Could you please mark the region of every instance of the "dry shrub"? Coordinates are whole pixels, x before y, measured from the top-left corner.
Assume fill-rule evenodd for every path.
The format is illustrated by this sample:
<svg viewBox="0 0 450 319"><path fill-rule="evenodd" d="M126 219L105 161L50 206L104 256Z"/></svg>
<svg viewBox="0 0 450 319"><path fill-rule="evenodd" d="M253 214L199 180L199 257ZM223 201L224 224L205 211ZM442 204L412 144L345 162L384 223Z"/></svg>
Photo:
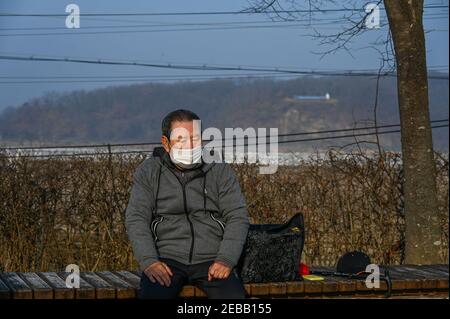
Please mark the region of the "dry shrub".
<svg viewBox="0 0 450 319"><path fill-rule="evenodd" d="M127 204L134 170L145 157L144 155L99 155L91 157L61 157L39 158L21 157L9 158L0 154L0 271L62 271L69 263L76 263L84 270L104 270L133 269L137 267L124 229L124 214ZM247 200L251 223L281 223L297 212L303 212L305 219L307 236L303 258L306 263L318 265L333 265L340 254L350 250L359 249L365 251L371 256L374 262L388 264L402 263L404 258L404 216L401 184L402 178L401 155L394 153L385 153L375 156L369 156L361 152L347 154L330 150L325 156L312 155L307 159L299 159L298 166L280 166L274 175L260 175L256 165L233 165ZM443 247L441 253L443 260L448 260L448 158L437 153L438 185Z"/></svg>

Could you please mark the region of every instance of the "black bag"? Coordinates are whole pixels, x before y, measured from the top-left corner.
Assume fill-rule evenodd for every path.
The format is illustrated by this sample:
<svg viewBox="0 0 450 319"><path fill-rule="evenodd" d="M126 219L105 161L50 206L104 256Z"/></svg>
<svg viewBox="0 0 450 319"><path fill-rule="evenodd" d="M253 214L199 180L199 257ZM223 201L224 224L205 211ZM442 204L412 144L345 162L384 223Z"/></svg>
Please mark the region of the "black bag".
<svg viewBox="0 0 450 319"><path fill-rule="evenodd" d="M298 213L292 217L285 224L251 224L248 233L243 252L236 268L237 272L244 283L282 282L286 281L301 280L299 272L300 261L304 243L304 222L302 213Z"/></svg>
<svg viewBox="0 0 450 319"><path fill-rule="evenodd" d="M364 273L366 270L367 265L371 264L370 257L366 254L360 251L353 251L345 254L339 258L337 263L336 270L339 273L355 274Z"/></svg>

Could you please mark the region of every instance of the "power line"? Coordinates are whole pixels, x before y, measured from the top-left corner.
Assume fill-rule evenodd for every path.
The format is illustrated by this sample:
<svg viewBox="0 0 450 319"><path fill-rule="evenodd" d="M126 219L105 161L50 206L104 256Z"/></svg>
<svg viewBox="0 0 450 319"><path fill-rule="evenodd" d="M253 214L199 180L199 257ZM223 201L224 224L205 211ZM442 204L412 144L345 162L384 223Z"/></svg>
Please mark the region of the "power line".
<svg viewBox="0 0 450 319"><path fill-rule="evenodd" d="M287 10L265 11L250 10L232 11L220 11L198 12L141 12L119 13L81 13L80 16L96 17L97 16L174 16L197 15L242 15L263 14L265 15L278 13L276 14L309 13L322 13L345 12L365 12L365 8L327 8L323 9L305 9ZM7 17L68 17L67 13L62 14L54 13L0 13L0 16ZM448 8L448 5L424 5L423 9L441 9ZM380 6L380 10L384 10L384 8Z"/></svg>
<svg viewBox="0 0 450 319"><path fill-rule="evenodd" d="M120 13L81 13L80 16L97 17L109 16L107 17L115 16L167 16L208 15L244 15L263 14L265 15L273 12L253 11L243 11L220 11L198 12L142 12ZM276 12L280 14L293 13L314 13L345 12L365 12L365 9L353 9L338 8L334 9L323 9L301 10L281 10ZM69 15L67 13L63 14L53 13L40 13L42 14L34 13L0 13L0 16L7 17L66 17Z"/></svg>
<svg viewBox="0 0 450 319"><path fill-rule="evenodd" d="M85 75L81 76L0 76L0 84L28 84L51 83L95 83L99 82L103 83L110 82L136 82L152 80L151 82L182 80L190 80L221 79L262 78L294 77L298 75L284 74L279 74L275 72L268 72L266 73L255 73L215 74L195 74L173 75L132 75L128 76L120 75L96 76L89 76ZM437 65L435 66L428 66L429 72L433 71L448 72L448 66L442 65ZM360 71L368 71L377 72L374 69L359 70ZM345 70L333 70L342 72ZM349 71L345 72L355 72L355 70ZM18 80L28 80L26 81L16 81Z"/></svg>
<svg viewBox="0 0 450 319"><path fill-rule="evenodd" d="M0 79L8 79L12 80L17 79L26 79L30 80L45 79L108 79L112 78L125 79L140 79L138 78L147 79L152 79L156 78L158 79L171 78L169 79L182 77L183 78L186 77L191 78L200 77L229 76L238 76L267 75L280 75L275 72L269 72L265 73L230 73L224 74L220 73L200 74L162 75L141 75L143 76L135 75L119 75L95 76L86 75L74 76L0 76Z"/></svg>
<svg viewBox="0 0 450 319"><path fill-rule="evenodd" d="M378 135L394 133L398 133L402 131L400 130L391 130L389 131L375 132L369 133L365 133L353 134L337 136L327 137L322 137L305 139L301 139L285 141L280 141L277 143L288 143L301 142L316 141L321 140L336 139L352 137L365 136ZM444 125L431 126L432 129L437 128L449 127L449 124L442 124Z"/></svg>
<svg viewBox="0 0 450 319"><path fill-rule="evenodd" d="M59 32L37 33L24 33L2 34L0 32L0 37L30 36L42 36L65 35L77 36L88 35L111 34L118 34L141 33L150 33L173 32L203 31L216 31L237 30L254 29L277 28L294 28L306 26L305 24L301 24L279 25L274 24L270 25L255 25L239 26L217 27L184 28L172 29L134 30L126 30L104 31L80 32L73 32L73 30L65 30L68 32ZM306 33L300 36L308 36Z"/></svg>
<svg viewBox="0 0 450 319"><path fill-rule="evenodd" d="M277 75L277 72L268 72L266 73L236 73L232 74L228 73L220 74L221 73L201 74L191 74L169 75L165 74L153 75L120 75L116 74L106 75L69 75L42 76L28 75L14 76L4 76L0 75L0 79L94 79L98 78L103 79L118 78L122 79L135 78L164 78L187 77L202 77L207 76L211 77L218 76L237 76L241 75L245 76L260 75ZM317 69L328 72L334 71L335 72L374 72L379 70L377 69L355 69L351 70L345 69L321 69ZM428 68L429 71L441 71L448 70L449 66L441 64L439 65L429 65ZM257 66L250 66L253 67L259 67Z"/></svg>
<svg viewBox="0 0 450 319"><path fill-rule="evenodd" d="M242 68L259 69L261 68L266 69L272 69L267 73L277 73L281 69L304 71L305 69L293 66L281 66L255 65L241 64L237 65L221 64L220 65L214 64L214 65L200 62L192 63L187 63L172 61L173 62L159 61L154 60L150 61L146 61L138 61L140 63L161 64L165 66L175 66L178 64L182 64L194 67L200 66L200 68L210 67L215 68L236 68L241 72ZM365 69L361 68L355 69L340 69L320 68L313 68L315 70L323 72L347 72L349 73L378 72L379 68L373 69ZM5 52L0 51L0 55L12 56L26 59L27 60L36 60L39 54L29 53ZM55 61L58 62L65 62L70 59L85 60L93 60L93 62L101 62L108 59L84 57L72 57L50 56L46 55L47 58L60 59L64 61ZM448 65L433 65L428 67L429 69L438 68L448 68ZM121 62L127 62L134 66L137 61L115 60ZM311 68L306 68L307 72L314 70ZM161 75L162 77L167 76L172 76L170 75Z"/></svg>
<svg viewBox="0 0 450 319"><path fill-rule="evenodd" d="M71 145L49 146L40 146L32 147L34 146L22 147L0 147L0 149L7 150L25 150L48 149L59 149L82 148L98 148L111 147L134 146L143 146L160 145L160 142L143 142L139 143L118 143L78 145ZM377 129L397 127L401 124L387 124L385 125L371 126L348 128L327 130L315 131L278 134L278 137L289 137L296 136L313 135L320 134L339 133L343 132L356 131ZM431 120L430 123L438 123L447 122L450 120L448 119ZM222 141L229 140L233 140L223 138ZM266 135L265 138L270 138L270 135ZM369 133L372 134L377 134L375 133ZM209 140L203 140L206 141L211 141ZM286 142L291 142L289 141L283 141Z"/></svg>
<svg viewBox="0 0 450 319"><path fill-rule="evenodd" d="M216 27L194 28L170 29L142 30L128 30L106 31L78 32L66 31L68 32L60 32L38 33L24 33L4 34L0 34L0 37L32 36L52 36L56 35L71 36L96 35L103 34L119 34L142 33L150 33L173 32L207 31L216 31L237 30L260 29L295 28L302 27L308 25L300 24L293 24L289 25L260 25L228 27ZM432 29L428 30L425 30L425 32L433 32L437 31L442 32L447 32L447 29ZM297 36L310 37L314 36L311 34L297 34ZM381 27L380 29L376 29L376 31L382 31ZM335 28L329 28L329 30L335 30ZM320 28L320 30L325 30L325 28ZM319 29L316 26L315 29Z"/></svg>
<svg viewBox="0 0 450 319"><path fill-rule="evenodd" d="M83 21L87 21L106 22L111 22L132 23L148 23L152 21L146 20L129 19L123 20L125 19L115 19L88 17L84 17L83 15ZM338 19L343 19L341 18L329 18L321 17L319 18L315 17L311 17L311 20L308 16L308 21L330 21ZM271 19L273 21L264 20L263 22L267 23L272 22L286 22L288 21L283 21ZM426 13L427 15L431 15L431 13ZM221 23L219 22L211 22L214 23ZM164 23L167 24L174 24L172 23ZM58 17L51 17L54 18L60 18ZM252 23L254 22L250 22L248 23ZM243 17L246 18L247 20L247 17Z"/></svg>
<svg viewBox="0 0 450 319"><path fill-rule="evenodd" d="M89 26L84 26L80 29L101 29L124 28L132 28L155 27L169 27L190 26L188 27L197 26L224 26L261 24L297 24L299 21L258 20L254 21L245 21L209 22L197 22L193 23L187 22L178 22L174 23L166 22L154 22L151 24L147 24L150 22L145 20L146 24L130 25L111 25ZM0 31L24 31L47 30L68 30L67 28L63 27L28 27L24 28L0 28ZM340 21L344 21L344 18L331 18L333 19L323 18L317 19L315 18L310 21L319 22L326 21L317 25L333 25ZM304 26L311 26L311 23L308 23ZM126 20L129 22L139 22L137 21ZM72 28L68 31L74 31ZM99 21L98 19L93 21Z"/></svg>
<svg viewBox="0 0 450 319"><path fill-rule="evenodd" d="M51 157L70 157L89 156L110 155L129 154L136 153L134 154L149 153L153 150L140 150L138 151L121 151L113 152L91 153L82 153L64 154L32 155L20 155L21 158L28 158ZM402 132L399 130L392 130L388 131L384 131L376 133L365 133L336 136L314 138L302 139L283 141L278 141L278 144L295 143L304 142L308 142L322 140L328 140L354 137L379 135L397 133ZM270 144L270 142L266 142L264 143L256 143L252 144L246 143L241 146L246 146ZM431 129L449 127L449 124L445 124L443 125L431 126ZM12 155L2 156L0 154L0 157L9 158L13 158L18 156L10 156ZM234 147L235 145L230 146L222 146L221 149L229 147Z"/></svg>
<svg viewBox="0 0 450 319"><path fill-rule="evenodd" d="M125 25L105 25L83 26L81 30L103 29L126 28L139 28L170 27L178 27L182 26L186 27L211 26L234 26L236 25L245 27L249 25L258 24L277 24L294 25L299 26L298 21L296 20L258 20L254 21L231 21L219 22L215 21L203 22L153 22L149 25L150 21L145 21L145 24ZM348 22L348 19L342 18L314 18L308 19L308 23L301 24L300 26L306 26L310 27L319 25L320 26L324 26L329 25L334 26L340 22ZM65 27L35 27L5 28L0 28L0 31L35 31L44 30L77 31L72 29L68 29ZM443 16L440 14L425 14L423 19L444 18L448 18L448 13ZM139 21L126 20L126 22L131 22L135 23ZM95 21L105 21L103 20L94 20Z"/></svg>
<svg viewBox="0 0 450 319"><path fill-rule="evenodd" d="M81 36L88 35L111 34L122 34L145 33L175 32L205 31L215 31L238 30L261 29L295 28L303 25L285 25L281 26L275 25L269 26L262 25L260 26L228 27L214 28L200 28L178 29L170 29L148 30L137 30L115 31L89 32L71 32L41 33L26 33L4 34L0 34L0 37L35 36L56 36L60 35L65 36ZM436 29L432 28L424 31L425 33L438 32L448 32L448 29ZM313 37L313 34L297 34L297 36L309 37ZM374 31L382 31L382 29L380 28ZM329 30L335 30L335 28L329 28ZM320 30L325 30L325 28L320 28Z"/></svg>
<svg viewBox="0 0 450 319"><path fill-rule="evenodd" d="M168 69L191 70L235 71L271 72L290 74L312 75L319 76L382 76L390 76L395 78L396 74L392 72L377 73L359 72L345 72L347 73L331 72L305 71L273 67L271 68L255 68L236 66L209 66L205 64L201 65L188 65L174 64L148 63L142 62L120 61L104 60L100 59L94 60L85 59L67 58L33 57L35 56L26 57L7 55L0 55L0 60L27 61L52 62L78 63L87 64L126 66L136 66ZM448 76L430 76L431 79L441 79L448 80Z"/></svg>
<svg viewBox="0 0 450 319"><path fill-rule="evenodd" d="M109 155L130 154L137 154L153 152L150 150L140 150L138 151L127 151L109 152L87 153L80 153L62 154L36 155L20 155L21 158L33 158L52 157L68 157L89 156ZM4 156L0 154L0 158L13 158L18 157L14 155L10 155Z"/></svg>
<svg viewBox="0 0 450 319"><path fill-rule="evenodd" d="M163 82L184 81L218 80L243 79L253 79L276 78L287 78L298 77L298 75L290 74L276 74L270 73L268 74L246 74L230 76L223 75L215 76L214 75L208 76L201 76L195 77L191 76L181 77L180 76L176 77L152 78L142 78L108 79L79 80L56 80L22 81L0 81L0 84L8 85L17 84L42 84L46 83L59 84L65 84L69 83L73 84L78 83L132 83L140 82L147 83L159 83Z"/></svg>
<svg viewBox="0 0 450 319"><path fill-rule="evenodd" d="M293 74L280 74L268 73L266 74L245 74L228 76L222 75L198 76L199 77L187 76L183 77L181 76L171 77L155 78L149 77L151 78L142 77L134 78L112 79L91 79L69 80L42 80L4 81L0 81L0 85L13 85L36 84L55 84L100 83L119 83L123 84L132 83L151 83L174 82L181 82L185 81L189 82L194 81L219 80L234 80L241 79L245 80L262 79L274 79L276 78L295 79L300 76ZM448 80L448 77L434 76L429 76L428 79Z"/></svg>
<svg viewBox="0 0 450 319"><path fill-rule="evenodd" d="M330 18L320 17L320 18L316 16L312 17L308 17L308 23L310 26L311 22L315 22L314 25L320 25L317 22L326 21L330 22L319 23L322 25L334 25L339 22L348 22L347 16L343 15L345 16L340 17ZM134 19L130 20L118 19L111 19L83 17L83 21L110 22L133 23L147 23L152 22L147 20L138 20ZM247 23L271 23L275 22L282 23L294 23L299 21L283 20L279 20L271 19L271 21L266 20L256 21L244 21ZM440 18L445 14L448 19L448 12L439 12L435 13L425 12L424 17L426 20L429 16L430 18L436 17ZM186 24L185 22L174 23L164 22L153 22L158 24L153 26L161 25L168 26L172 25L174 26ZM210 25L226 23L229 22L205 22L205 24ZM203 25L203 23L189 23L189 25ZM235 22L237 23L243 23L242 22ZM58 18L57 16L52 18Z"/></svg>
<svg viewBox="0 0 450 319"><path fill-rule="evenodd" d="M212 27L200 27L160 29L140 30L124 30L102 31L98 31L78 32L71 29L57 28L57 30L64 30L65 32L28 33L0 33L0 37L35 36L59 36L57 35L70 36L97 35L102 34L119 34L142 33L180 32L201 31L217 31L236 30L259 29L293 28L297 29L301 27L313 28L323 30L327 29L319 26L324 25L334 25L337 23L311 24L294 24L290 23L281 25L277 24L247 25L232 26ZM98 27L84 27L83 30L87 29L102 28L120 28L115 26L105 27L100 26ZM425 32L433 32L437 31L442 32L448 32L447 29L431 29ZM310 34L301 34L298 36L313 36ZM386 23L380 23L383 27L389 25ZM332 26L329 30L336 30ZM376 31L382 31L381 27L380 29L376 29ZM139 28L144 26L135 26ZM125 27L132 27L130 26L122 26Z"/></svg>

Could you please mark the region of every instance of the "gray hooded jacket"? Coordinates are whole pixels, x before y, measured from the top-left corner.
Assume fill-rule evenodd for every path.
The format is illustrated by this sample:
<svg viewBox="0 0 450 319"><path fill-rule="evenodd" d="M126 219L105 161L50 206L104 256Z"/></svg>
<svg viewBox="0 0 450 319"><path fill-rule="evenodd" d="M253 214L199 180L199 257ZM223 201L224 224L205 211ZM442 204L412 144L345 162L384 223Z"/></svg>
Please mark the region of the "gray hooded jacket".
<svg viewBox="0 0 450 319"><path fill-rule="evenodd" d="M181 171L177 170L171 161L167 152L162 148L156 148L152 156L141 162L133 174L133 183L125 217L125 223L128 235L141 270L145 270L148 266L162 258L170 258L188 265L214 260L223 262L233 268L237 265L245 243L249 226L248 214L244 198L234 172L227 163L200 163L197 168Z"/></svg>

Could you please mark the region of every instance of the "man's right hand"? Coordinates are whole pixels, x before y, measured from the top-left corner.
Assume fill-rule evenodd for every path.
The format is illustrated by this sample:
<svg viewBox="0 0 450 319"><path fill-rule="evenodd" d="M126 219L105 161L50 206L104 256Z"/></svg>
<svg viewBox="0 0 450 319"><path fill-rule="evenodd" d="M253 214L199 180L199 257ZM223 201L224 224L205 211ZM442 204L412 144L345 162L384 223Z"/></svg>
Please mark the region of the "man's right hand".
<svg viewBox="0 0 450 319"><path fill-rule="evenodd" d="M163 286L170 286L171 282L171 278L169 277L173 276L173 274L170 268L163 262L159 261L152 264L146 268L144 272L150 280L154 283L157 281Z"/></svg>

